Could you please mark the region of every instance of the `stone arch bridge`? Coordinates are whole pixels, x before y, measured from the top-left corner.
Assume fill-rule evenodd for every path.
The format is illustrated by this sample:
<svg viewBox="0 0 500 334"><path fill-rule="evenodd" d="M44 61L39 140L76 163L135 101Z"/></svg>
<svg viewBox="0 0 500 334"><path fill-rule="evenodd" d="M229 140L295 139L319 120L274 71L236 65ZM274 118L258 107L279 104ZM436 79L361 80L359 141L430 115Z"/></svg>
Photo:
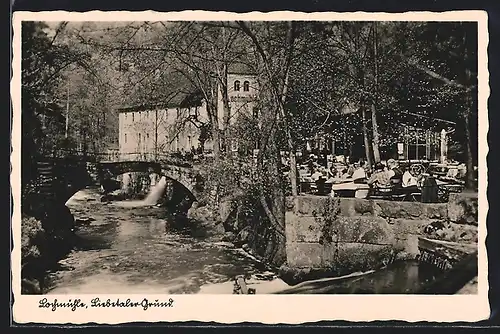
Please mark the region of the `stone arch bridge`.
<svg viewBox="0 0 500 334"><path fill-rule="evenodd" d="M98 186L119 175L129 172L138 172L155 173L166 176L169 179L181 185L186 189L193 200L199 200L204 186L204 179L200 171L200 166L195 166L183 164L153 162L147 161L96 162L80 158L44 158L38 160L36 166L39 175L31 192L38 197L38 201L49 202L56 202L62 205L78 191L92 185Z"/></svg>

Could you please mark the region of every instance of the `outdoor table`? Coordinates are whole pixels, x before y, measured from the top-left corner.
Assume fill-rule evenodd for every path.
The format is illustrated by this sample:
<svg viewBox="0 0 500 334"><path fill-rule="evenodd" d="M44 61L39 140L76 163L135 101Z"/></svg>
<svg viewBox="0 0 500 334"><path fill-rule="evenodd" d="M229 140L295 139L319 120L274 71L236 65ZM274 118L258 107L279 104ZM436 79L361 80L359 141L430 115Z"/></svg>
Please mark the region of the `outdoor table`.
<svg viewBox="0 0 500 334"><path fill-rule="evenodd" d="M347 182L339 183L333 183L331 190L334 194L338 194L341 197L349 197L366 198L368 191L370 188L368 184L364 183L355 183L351 180L347 180Z"/></svg>
<svg viewBox="0 0 500 334"><path fill-rule="evenodd" d="M300 184L300 192L303 193L311 193L313 189L317 188L316 187L316 183L312 181L301 181Z"/></svg>
<svg viewBox="0 0 500 334"><path fill-rule="evenodd" d="M448 182L437 179L436 178L436 183L438 186L449 185L450 183Z"/></svg>
<svg viewBox="0 0 500 334"><path fill-rule="evenodd" d="M440 180L436 180L437 186L442 189L446 189L446 191L451 192L460 192L462 191L464 186L462 183L448 182Z"/></svg>

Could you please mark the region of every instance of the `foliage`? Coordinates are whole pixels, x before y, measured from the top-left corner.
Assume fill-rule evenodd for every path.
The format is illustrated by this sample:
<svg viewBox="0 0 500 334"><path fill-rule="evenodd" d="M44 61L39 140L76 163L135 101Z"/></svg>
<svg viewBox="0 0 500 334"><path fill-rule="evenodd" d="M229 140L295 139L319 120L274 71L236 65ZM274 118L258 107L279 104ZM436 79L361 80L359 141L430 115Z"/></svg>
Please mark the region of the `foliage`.
<svg viewBox="0 0 500 334"><path fill-rule="evenodd" d="M340 199L336 197L335 198L329 197L325 203L322 214L323 221L319 243L322 244L328 244L334 242L333 237L339 233L336 231L335 226L337 218L340 213ZM338 240L335 240L336 244L336 252L338 252Z"/></svg>
<svg viewBox="0 0 500 334"><path fill-rule="evenodd" d="M95 80L84 88L77 85L79 95L70 95L67 91L69 75L74 78L83 76L95 78L96 74L93 66L92 56L84 49L73 44L66 32L67 23L63 22L56 25L39 22L23 22L22 29L22 95L21 99L23 123L22 128L22 186L23 192L28 189L29 185L36 176L34 162L38 156L56 155L67 154L67 149L75 146L76 142L71 133L66 133L67 117L71 110L71 118L75 120L74 124L78 130L85 130L85 125L92 122L93 113L82 113L82 107L77 105L73 106L73 101L83 103L85 97L91 94L90 89L95 86ZM98 109L102 110L104 97L94 101L92 106L87 105L86 111ZM96 123L93 130L98 132L104 129L103 124Z"/></svg>
<svg viewBox="0 0 500 334"><path fill-rule="evenodd" d="M40 258L41 257L45 247L44 242L45 238L44 233L41 222L32 217L23 216L21 224L21 262L24 263L31 260Z"/></svg>

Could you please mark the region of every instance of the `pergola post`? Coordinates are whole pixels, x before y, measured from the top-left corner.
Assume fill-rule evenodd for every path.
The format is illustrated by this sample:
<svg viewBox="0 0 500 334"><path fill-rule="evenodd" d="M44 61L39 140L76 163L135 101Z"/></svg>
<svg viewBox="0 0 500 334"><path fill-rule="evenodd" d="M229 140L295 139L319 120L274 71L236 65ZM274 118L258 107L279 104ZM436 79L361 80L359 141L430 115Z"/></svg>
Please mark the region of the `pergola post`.
<svg viewBox="0 0 500 334"><path fill-rule="evenodd" d="M426 132L426 159L429 160L431 159L430 155L431 147L431 134L429 129L427 129Z"/></svg>
<svg viewBox="0 0 500 334"><path fill-rule="evenodd" d="M442 129L441 131L440 142L440 162L444 164L447 160L447 134L445 129Z"/></svg>

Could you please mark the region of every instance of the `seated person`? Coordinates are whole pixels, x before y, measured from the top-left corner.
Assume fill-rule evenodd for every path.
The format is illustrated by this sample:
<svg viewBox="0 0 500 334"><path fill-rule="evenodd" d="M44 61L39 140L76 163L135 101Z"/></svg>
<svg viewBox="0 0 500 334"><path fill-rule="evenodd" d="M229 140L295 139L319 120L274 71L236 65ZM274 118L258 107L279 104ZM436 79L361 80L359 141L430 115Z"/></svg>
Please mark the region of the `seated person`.
<svg viewBox="0 0 500 334"><path fill-rule="evenodd" d="M465 164L463 163L462 163L457 167L458 173L458 178L461 179L465 178L467 173L467 169Z"/></svg>
<svg viewBox="0 0 500 334"><path fill-rule="evenodd" d="M328 173L328 178L334 178L337 176L337 172L336 168L333 165L329 168Z"/></svg>
<svg viewBox="0 0 500 334"><path fill-rule="evenodd" d="M456 168L449 168L447 174L446 173L446 178L455 179L458 177L459 173L458 169Z"/></svg>
<svg viewBox="0 0 500 334"><path fill-rule="evenodd" d="M355 163L354 166L354 170L352 175L352 179L356 182L357 181L366 179L366 173L363 167L362 168L360 163Z"/></svg>
<svg viewBox="0 0 500 334"><path fill-rule="evenodd" d="M390 186L391 182L390 179L392 174L390 174L388 170L385 170L385 166L380 163L377 163L375 167L374 173L369 178L367 183L371 186L379 187L383 187Z"/></svg>
<svg viewBox="0 0 500 334"><path fill-rule="evenodd" d="M319 170L321 169L315 169L315 172L311 175L311 179L315 182L319 180L319 178L323 176L323 173Z"/></svg>
<svg viewBox="0 0 500 334"><path fill-rule="evenodd" d="M322 194L321 195L325 194L325 185L326 179L322 176L321 175L318 179L318 180L315 181L318 194Z"/></svg>
<svg viewBox="0 0 500 334"><path fill-rule="evenodd" d="M410 187L416 189L417 189L418 185L418 179L407 169L403 175L402 180L402 187L405 188L409 189Z"/></svg>
<svg viewBox="0 0 500 334"><path fill-rule="evenodd" d="M315 167L315 165L313 159L309 159L307 163L309 173L313 174Z"/></svg>
<svg viewBox="0 0 500 334"><path fill-rule="evenodd" d="M391 179L400 180L401 180L403 174L399 167L399 165L397 161L393 159L389 159L387 163L388 167L388 171L391 176Z"/></svg>
<svg viewBox="0 0 500 334"><path fill-rule="evenodd" d="M346 174L348 175L348 178L351 178L355 170L354 164L350 164L347 168Z"/></svg>

